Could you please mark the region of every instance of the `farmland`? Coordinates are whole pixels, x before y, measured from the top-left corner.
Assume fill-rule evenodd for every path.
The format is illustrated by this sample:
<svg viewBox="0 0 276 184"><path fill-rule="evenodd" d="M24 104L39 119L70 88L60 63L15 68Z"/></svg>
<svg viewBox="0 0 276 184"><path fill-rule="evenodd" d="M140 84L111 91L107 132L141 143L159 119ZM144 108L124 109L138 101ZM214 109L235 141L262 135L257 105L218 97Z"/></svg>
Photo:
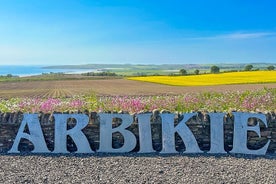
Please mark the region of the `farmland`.
<svg viewBox="0 0 276 184"><path fill-rule="evenodd" d="M56 80L53 77L48 80L30 80L26 78L18 81L14 80L10 81L0 82L0 112L6 112L22 111L25 112L39 112L68 111L86 110L99 112L126 111L133 113L144 111L151 111L155 109L164 109L173 112L188 112L196 110L219 111L239 110L242 111L276 111L276 71L254 71L252 72L242 72L215 74L207 74L187 76L156 76L128 78L91 78L83 77L71 79L70 76Z"/></svg>
<svg viewBox="0 0 276 184"><path fill-rule="evenodd" d="M65 80L43 81L33 81L11 82L0 82L0 98L6 99L16 97L50 98L61 98L72 97L76 95L83 95L94 94L98 96L122 96L126 95L131 96L164 95L177 95L186 93L209 92L241 91L249 90L252 91L265 88L276 88L276 83L257 84L235 85L227 85L205 86L173 86L137 81L122 79L105 79L89 80L83 79L81 80Z"/></svg>
<svg viewBox="0 0 276 184"><path fill-rule="evenodd" d="M0 82L0 112L7 112L21 111L26 112L42 112L86 110L99 112L106 111L127 111L131 113L145 111L151 111L155 109L164 109L173 112L188 112L196 110L219 111L237 110L248 111L276 111L276 83L258 84L228 85L204 86L173 86L122 79L84 80L68 80L46 81L3 82Z"/></svg>
<svg viewBox="0 0 276 184"><path fill-rule="evenodd" d="M131 77L127 79L134 80L148 82L163 84L177 86L212 86L217 85L240 84L248 84L271 83L275 83L276 81L276 71L252 71L248 72L234 72L215 74L192 75L188 76L160 76L138 77Z"/></svg>

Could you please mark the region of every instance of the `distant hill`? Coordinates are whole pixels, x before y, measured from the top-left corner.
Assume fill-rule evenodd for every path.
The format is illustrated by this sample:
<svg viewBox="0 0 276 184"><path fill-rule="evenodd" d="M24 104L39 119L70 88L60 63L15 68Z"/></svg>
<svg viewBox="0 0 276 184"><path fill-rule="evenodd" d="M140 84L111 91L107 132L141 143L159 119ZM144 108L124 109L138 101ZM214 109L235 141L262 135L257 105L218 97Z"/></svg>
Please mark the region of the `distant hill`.
<svg viewBox="0 0 276 184"><path fill-rule="evenodd" d="M87 69L87 70L91 69L100 71L104 71L113 72L122 75L158 75L158 74L163 75L174 74L179 73L179 69L185 69L188 73L192 73L196 70L198 70L202 73L209 73L211 66L215 65L219 67L221 72L228 71L239 71L244 70L245 66L251 64L253 65L254 69L265 70L268 66L272 65L276 66L276 63L217 63L215 64L160 64L162 65L154 64L99 64L95 64L73 65L63 65L53 66L43 67L46 69Z"/></svg>
<svg viewBox="0 0 276 184"><path fill-rule="evenodd" d="M92 69L121 68L137 68L142 69L140 68L151 69L177 69L181 68L190 69L208 69L212 66L215 65L221 68L222 69L244 69L245 65L251 64L256 68L262 69L266 68L271 65L276 65L276 63L222 63L220 64L163 64L159 65L155 64L93 64L73 65L59 65L43 67L43 68L48 69Z"/></svg>

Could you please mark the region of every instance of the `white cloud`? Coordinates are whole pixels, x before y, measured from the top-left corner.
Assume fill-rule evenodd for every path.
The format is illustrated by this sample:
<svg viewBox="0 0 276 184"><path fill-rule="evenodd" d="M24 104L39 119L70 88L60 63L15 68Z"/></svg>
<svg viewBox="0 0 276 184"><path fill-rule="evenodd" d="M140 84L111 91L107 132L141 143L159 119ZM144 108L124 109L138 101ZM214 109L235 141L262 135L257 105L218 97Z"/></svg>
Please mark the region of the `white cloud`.
<svg viewBox="0 0 276 184"><path fill-rule="evenodd" d="M236 33L222 34L212 36L200 37L191 38L194 39L207 39L211 40L222 39L236 40L247 39L254 39L261 38L272 37L276 37L276 32L234 32Z"/></svg>
<svg viewBox="0 0 276 184"><path fill-rule="evenodd" d="M276 36L276 33L272 32L257 32L253 33L235 33L223 35L218 36L218 37L230 39L248 39L261 38L265 37Z"/></svg>

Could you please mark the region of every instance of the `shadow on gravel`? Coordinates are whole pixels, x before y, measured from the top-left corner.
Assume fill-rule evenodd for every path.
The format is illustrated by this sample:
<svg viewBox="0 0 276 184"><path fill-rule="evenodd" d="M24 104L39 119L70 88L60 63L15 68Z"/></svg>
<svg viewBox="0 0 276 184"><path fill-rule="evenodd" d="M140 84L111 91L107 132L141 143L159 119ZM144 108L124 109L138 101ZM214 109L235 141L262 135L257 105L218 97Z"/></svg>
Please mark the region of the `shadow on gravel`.
<svg viewBox="0 0 276 184"><path fill-rule="evenodd" d="M0 156L20 156L25 157L31 156L52 157L77 157L81 158L94 157L100 158L107 157L134 157L132 158L141 157L139 158L146 157L148 158L153 157L164 157L162 158L171 157L189 157L193 158L200 157L204 157L208 158L209 157L222 158L226 158L230 157L234 158L255 159L267 159L276 160L276 154L258 155L238 154L208 154L204 153L200 154L186 154L182 153L170 154L150 153L99 153L94 153L86 154L76 153L58 154L32 153L27 152L29 153L20 153L16 154L16 153L11 154L7 153L0 153Z"/></svg>

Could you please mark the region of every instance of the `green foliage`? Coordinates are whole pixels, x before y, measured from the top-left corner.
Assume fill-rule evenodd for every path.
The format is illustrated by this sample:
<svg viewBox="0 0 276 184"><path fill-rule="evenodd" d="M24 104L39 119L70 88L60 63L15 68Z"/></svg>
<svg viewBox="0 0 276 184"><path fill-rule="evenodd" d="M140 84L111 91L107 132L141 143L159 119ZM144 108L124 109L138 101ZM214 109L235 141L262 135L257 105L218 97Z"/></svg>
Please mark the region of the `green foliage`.
<svg viewBox="0 0 276 184"><path fill-rule="evenodd" d="M180 75L187 75L187 71L184 69L180 69L180 72L179 70Z"/></svg>
<svg viewBox="0 0 276 184"><path fill-rule="evenodd" d="M195 75L198 75L200 71L197 69L194 71Z"/></svg>
<svg viewBox="0 0 276 184"><path fill-rule="evenodd" d="M117 76L117 74L113 72L86 72L88 73L83 73L80 75L87 76Z"/></svg>
<svg viewBox="0 0 276 184"><path fill-rule="evenodd" d="M246 65L244 69L244 71L251 71L253 69L253 65L249 64L250 65Z"/></svg>
<svg viewBox="0 0 276 184"><path fill-rule="evenodd" d="M219 73L220 72L220 68L218 66L214 65L213 65L210 70L210 72L216 74L214 73Z"/></svg>
<svg viewBox="0 0 276 184"><path fill-rule="evenodd" d="M267 69L271 71L275 69L276 68L272 65L268 66Z"/></svg>
<svg viewBox="0 0 276 184"><path fill-rule="evenodd" d="M144 72L139 72L131 74L134 76L142 76L140 77L145 76L146 76L148 75Z"/></svg>

